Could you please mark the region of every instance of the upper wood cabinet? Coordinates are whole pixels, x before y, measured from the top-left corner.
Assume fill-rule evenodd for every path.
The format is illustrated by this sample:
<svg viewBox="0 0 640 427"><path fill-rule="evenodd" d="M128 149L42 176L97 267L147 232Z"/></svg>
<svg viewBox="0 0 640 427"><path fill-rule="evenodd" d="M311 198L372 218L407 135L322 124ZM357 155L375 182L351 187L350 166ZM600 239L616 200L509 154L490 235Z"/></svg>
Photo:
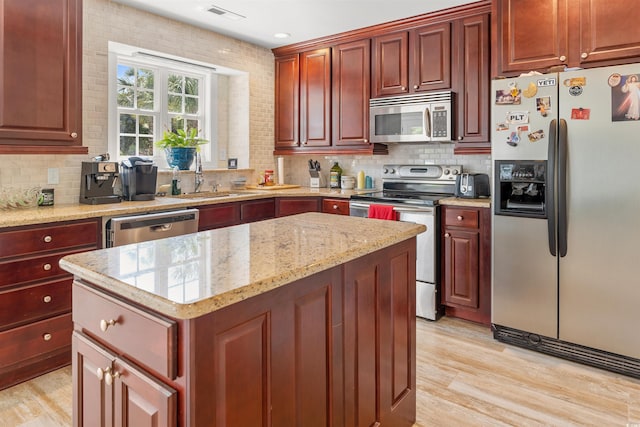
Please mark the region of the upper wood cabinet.
<svg viewBox="0 0 640 427"><path fill-rule="evenodd" d="M303 147L325 147L331 145L331 51L328 47L311 51L275 58L275 151Z"/></svg>
<svg viewBox="0 0 640 427"><path fill-rule="evenodd" d="M370 148L369 137L369 106L371 74L370 69L370 40L366 39L337 45L333 49L333 139L334 145L338 147L368 150Z"/></svg>
<svg viewBox="0 0 640 427"><path fill-rule="evenodd" d="M456 122L454 129L454 138L456 142L454 149L454 154L490 154L489 137L490 103L489 98L490 76L490 31L489 14L485 13L456 20L453 24L453 44L457 48L452 52L453 72L453 80L452 89L456 96L455 102Z"/></svg>
<svg viewBox="0 0 640 427"><path fill-rule="evenodd" d="M0 94L0 154L51 153L88 153L87 147L82 147L82 104L81 100L82 78L81 66L82 54L82 0L2 0L0 4L0 40L2 52L0 59L0 74L2 78Z"/></svg>
<svg viewBox="0 0 640 427"><path fill-rule="evenodd" d="M627 2L598 0L498 0L493 3L495 49L493 74L511 76L533 70L544 71L553 66L583 67L584 68L633 62L640 60L640 10Z"/></svg>
<svg viewBox="0 0 640 427"><path fill-rule="evenodd" d="M451 26L449 22L428 25L412 30L382 35L374 38L372 66L373 72L373 97L405 94L430 90L447 89L451 87Z"/></svg>

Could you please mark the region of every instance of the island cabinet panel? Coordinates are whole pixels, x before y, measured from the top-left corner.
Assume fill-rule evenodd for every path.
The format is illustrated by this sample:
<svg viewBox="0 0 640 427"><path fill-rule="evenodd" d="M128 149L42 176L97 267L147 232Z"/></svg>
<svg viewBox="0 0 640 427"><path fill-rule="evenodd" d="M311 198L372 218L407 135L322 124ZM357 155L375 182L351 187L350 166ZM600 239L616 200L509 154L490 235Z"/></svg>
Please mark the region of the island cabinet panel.
<svg viewBox="0 0 640 427"><path fill-rule="evenodd" d="M99 248L101 239L100 219L83 220L5 228L0 233L0 347L5 357L0 365L0 388L5 388L69 364L71 360L71 290L72 276L59 267L58 261L66 255Z"/></svg>
<svg viewBox="0 0 640 427"><path fill-rule="evenodd" d="M344 304L345 368L345 425L362 426L378 425L389 426L411 426L415 420L416 397L415 352L415 270L412 266L416 256L414 239L377 252L373 255L345 264Z"/></svg>

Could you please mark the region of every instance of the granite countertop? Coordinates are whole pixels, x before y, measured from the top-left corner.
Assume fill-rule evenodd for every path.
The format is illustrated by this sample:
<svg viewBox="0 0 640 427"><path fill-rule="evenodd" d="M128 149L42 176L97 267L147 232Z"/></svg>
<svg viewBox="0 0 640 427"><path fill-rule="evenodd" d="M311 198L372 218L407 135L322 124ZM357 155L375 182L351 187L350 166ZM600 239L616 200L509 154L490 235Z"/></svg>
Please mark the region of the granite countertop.
<svg viewBox="0 0 640 427"><path fill-rule="evenodd" d="M119 203L96 205L89 205L80 203L29 208L0 210L0 228L63 221L100 217L120 216L147 212L177 209L188 207L274 197L317 196L343 198L347 199L353 194L357 194L358 190L345 190L325 188L315 188L301 187L293 189L271 190L233 190L229 196L203 198L185 199L170 197L158 197L151 201L126 201Z"/></svg>
<svg viewBox="0 0 640 427"><path fill-rule="evenodd" d="M59 262L62 268L92 283L172 318L185 319L197 317L297 280L328 269L413 237L426 230L425 226L413 223L377 220L319 213L306 213L209 231L66 256Z"/></svg>
<svg viewBox="0 0 640 427"><path fill-rule="evenodd" d="M439 205L459 206L464 207L489 208L491 207L491 198L482 198L474 199L454 197L439 199Z"/></svg>

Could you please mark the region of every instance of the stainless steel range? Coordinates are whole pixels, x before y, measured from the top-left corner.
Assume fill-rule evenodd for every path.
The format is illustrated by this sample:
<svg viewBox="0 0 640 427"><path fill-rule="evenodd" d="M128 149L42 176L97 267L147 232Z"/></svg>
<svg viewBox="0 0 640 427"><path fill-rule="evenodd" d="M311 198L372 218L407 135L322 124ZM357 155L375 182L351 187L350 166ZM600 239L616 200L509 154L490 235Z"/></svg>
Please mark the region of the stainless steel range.
<svg viewBox="0 0 640 427"><path fill-rule="evenodd" d="M455 196L456 177L462 173L462 166L456 165L384 165L382 179L382 190L350 196L350 216L369 217L370 205L391 205L398 216L398 220L418 223L427 226L427 231L417 236L416 292L417 294L416 315L435 321L441 313L438 294L440 290L440 208L437 202L443 198Z"/></svg>

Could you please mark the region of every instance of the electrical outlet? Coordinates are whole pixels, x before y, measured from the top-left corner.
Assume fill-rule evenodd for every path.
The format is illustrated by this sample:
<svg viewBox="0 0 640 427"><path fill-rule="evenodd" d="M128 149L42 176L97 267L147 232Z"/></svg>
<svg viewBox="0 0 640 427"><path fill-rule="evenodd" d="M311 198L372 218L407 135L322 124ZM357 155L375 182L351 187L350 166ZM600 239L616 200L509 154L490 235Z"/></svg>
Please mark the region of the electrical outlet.
<svg viewBox="0 0 640 427"><path fill-rule="evenodd" d="M57 168L48 168L48 184L59 184L59 169Z"/></svg>

